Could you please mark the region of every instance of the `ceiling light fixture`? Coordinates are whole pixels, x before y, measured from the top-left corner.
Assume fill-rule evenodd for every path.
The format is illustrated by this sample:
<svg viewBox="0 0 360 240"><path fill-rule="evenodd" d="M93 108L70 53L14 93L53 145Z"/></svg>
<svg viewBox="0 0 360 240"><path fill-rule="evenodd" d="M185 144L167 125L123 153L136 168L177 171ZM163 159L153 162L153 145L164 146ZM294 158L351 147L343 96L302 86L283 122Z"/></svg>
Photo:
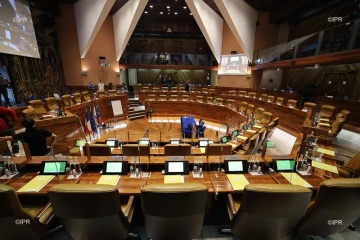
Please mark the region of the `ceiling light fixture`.
<svg viewBox="0 0 360 240"><path fill-rule="evenodd" d="M173 32L172 31L171 28L168 28L167 31L169 33Z"/></svg>
<svg viewBox="0 0 360 240"><path fill-rule="evenodd" d="M190 15L193 15L193 13L190 13Z"/></svg>
<svg viewBox="0 0 360 240"><path fill-rule="evenodd" d="M183 8L186 9L188 7L184 6Z"/></svg>
<svg viewBox="0 0 360 240"><path fill-rule="evenodd" d="M178 14L176 11L174 14Z"/></svg>
<svg viewBox="0 0 360 240"><path fill-rule="evenodd" d="M170 7L171 6L167 6L168 10Z"/></svg>
<svg viewBox="0 0 360 240"><path fill-rule="evenodd" d="M160 12L160 14L163 14L163 12Z"/></svg>
<svg viewBox="0 0 360 240"><path fill-rule="evenodd" d="M170 14L169 12L168 15Z"/></svg>
<svg viewBox="0 0 360 240"><path fill-rule="evenodd" d="M145 11L144 13L147 14L149 12Z"/></svg>
<svg viewBox="0 0 360 240"><path fill-rule="evenodd" d="M153 6L151 5L148 7L153 8Z"/></svg>
<svg viewBox="0 0 360 240"><path fill-rule="evenodd" d="M171 11L169 8L168 11Z"/></svg>

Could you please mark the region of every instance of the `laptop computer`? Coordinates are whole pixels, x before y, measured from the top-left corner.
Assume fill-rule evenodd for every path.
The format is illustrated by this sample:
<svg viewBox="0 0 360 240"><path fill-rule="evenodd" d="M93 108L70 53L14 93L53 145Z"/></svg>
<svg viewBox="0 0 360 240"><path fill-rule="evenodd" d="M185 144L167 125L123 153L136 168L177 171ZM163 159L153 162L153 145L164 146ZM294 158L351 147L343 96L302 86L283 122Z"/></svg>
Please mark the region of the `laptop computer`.
<svg viewBox="0 0 360 240"><path fill-rule="evenodd" d="M102 174L105 175L127 175L128 163L127 161L104 161L103 164Z"/></svg>
<svg viewBox="0 0 360 240"><path fill-rule="evenodd" d="M43 175L53 175L57 174L64 175L66 174L66 169L67 161L42 161L40 170L40 174Z"/></svg>
<svg viewBox="0 0 360 240"><path fill-rule="evenodd" d="M226 160L224 161L225 167L225 173L228 174L241 174L248 173L248 161L244 160Z"/></svg>

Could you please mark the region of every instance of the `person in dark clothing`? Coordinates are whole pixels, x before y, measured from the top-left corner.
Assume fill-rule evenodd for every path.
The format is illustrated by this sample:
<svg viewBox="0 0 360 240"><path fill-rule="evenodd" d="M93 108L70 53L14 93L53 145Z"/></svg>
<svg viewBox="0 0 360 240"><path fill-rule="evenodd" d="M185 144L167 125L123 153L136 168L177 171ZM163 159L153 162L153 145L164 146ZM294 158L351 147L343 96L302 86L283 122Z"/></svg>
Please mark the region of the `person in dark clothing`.
<svg viewBox="0 0 360 240"><path fill-rule="evenodd" d="M9 84L9 83L0 72L0 102L1 100L1 94L2 94L5 100L6 106L10 106L10 104L8 96L8 88L7 88ZM2 105L1 101L0 104Z"/></svg>
<svg viewBox="0 0 360 240"><path fill-rule="evenodd" d="M171 91L172 85L172 81L171 77L169 77L167 82L168 86L168 91Z"/></svg>
<svg viewBox="0 0 360 240"><path fill-rule="evenodd" d="M185 91L189 92L190 86L189 81L188 79L185 85Z"/></svg>
<svg viewBox="0 0 360 240"><path fill-rule="evenodd" d="M146 111L145 109L146 114L146 118L149 118L149 116L151 120L152 117L153 109L150 103L148 103L146 107Z"/></svg>
<svg viewBox="0 0 360 240"><path fill-rule="evenodd" d="M35 121L32 119L25 119L22 123L26 130L24 132L17 134L13 137L9 137L1 138L3 140L20 140L23 142L27 143L29 147L31 155L34 156L38 156L51 155L50 150L51 150L51 146L55 141L57 136L54 134L44 129L40 128L35 128ZM52 138L51 145L47 147L46 141L47 137L51 137Z"/></svg>
<svg viewBox="0 0 360 240"><path fill-rule="evenodd" d="M12 121L17 121L18 119L16 113L13 109L8 108L0 107L0 136L13 136L15 135L15 131L13 126ZM13 139L9 140L11 141L12 151L8 148L7 143L4 149L7 149L3 153L3 155L7 155L8 156L12 155L15 156L19 156L19 145L18 141L14 141ZM7 118L7 114L11 116L11 121Z"/></svg>
<svg viewBox="0 0 360 240"><path fill-rule="evenodd" d="M112 90L113 89L113 85L111 81L109 84L109 90Z"/></svg>

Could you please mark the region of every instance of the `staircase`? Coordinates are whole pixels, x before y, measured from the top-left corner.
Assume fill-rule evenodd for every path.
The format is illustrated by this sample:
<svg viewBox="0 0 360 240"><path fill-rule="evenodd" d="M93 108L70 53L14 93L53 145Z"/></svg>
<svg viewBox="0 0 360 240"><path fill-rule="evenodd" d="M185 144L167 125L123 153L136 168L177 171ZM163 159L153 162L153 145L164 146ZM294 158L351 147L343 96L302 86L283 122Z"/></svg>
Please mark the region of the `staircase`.
<svg viewBox="0 0 360 240"><path fill-rule="evenodd" d="M145 118L145 106L140 106L139 103L138 98L135 98L135 96L129 94L128 117L130 121L133 120L138 119Z"/></svg>

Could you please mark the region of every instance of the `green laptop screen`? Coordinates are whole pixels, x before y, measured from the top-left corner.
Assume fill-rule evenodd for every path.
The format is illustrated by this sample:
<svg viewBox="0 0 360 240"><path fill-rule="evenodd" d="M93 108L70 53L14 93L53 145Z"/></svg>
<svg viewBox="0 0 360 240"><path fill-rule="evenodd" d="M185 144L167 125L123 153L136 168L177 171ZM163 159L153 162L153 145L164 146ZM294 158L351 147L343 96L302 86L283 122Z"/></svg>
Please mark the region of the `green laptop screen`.
<svg viewBox="0 0 360 240"><path fill-rule="evenodd" d="M276 162L277 166L277 170L293 170L295 162L294 160L277 160Z"/></svg>
<svg viewBox="0 0 360 240"><path fill-rule="evenodd" d="M121 173L122 171L122 162L107 162L106 168L106 172L109 173Z"/></svg>
<svg viewBox="0 0 360 240"><path fill-rule="evenodd" d="M233 172L236 171L243 171L243 162L241 161L229 161L228 163L228 167L229 171Z"/></svg>
<svg viewBox="0 0 360 240"><path fill-rule="evenodd" d="M147 140L141 140L140 139L139 144L144 144L148 145L149 143L149 141Z"/></svg>
<svg viewBox="0 0 360 240"><path fill-rule="evenodd" d="M52 173L65 172L66 170L66 162L46 162L44 168L44 173Z"/></svg>

